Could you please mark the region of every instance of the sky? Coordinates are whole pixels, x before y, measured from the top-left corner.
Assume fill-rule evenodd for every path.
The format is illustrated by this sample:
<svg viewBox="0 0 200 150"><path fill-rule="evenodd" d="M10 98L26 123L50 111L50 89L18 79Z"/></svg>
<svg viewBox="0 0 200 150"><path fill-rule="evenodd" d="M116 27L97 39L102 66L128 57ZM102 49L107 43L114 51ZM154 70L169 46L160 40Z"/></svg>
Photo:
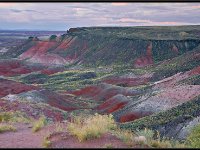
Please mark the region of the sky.
<svg viewBox="0 0 200 150"><path fill-rule="evenodd" d="M200 3L145 3L119 3L115 2L97 3L71 3L67 2L63 3L23 3L0 3L0 29L4 29L15 30L15 29L40 30L65 31L72 27L78 27L101 26L151 26L155 25L160 26L183 25L200 25Z"/></svg>

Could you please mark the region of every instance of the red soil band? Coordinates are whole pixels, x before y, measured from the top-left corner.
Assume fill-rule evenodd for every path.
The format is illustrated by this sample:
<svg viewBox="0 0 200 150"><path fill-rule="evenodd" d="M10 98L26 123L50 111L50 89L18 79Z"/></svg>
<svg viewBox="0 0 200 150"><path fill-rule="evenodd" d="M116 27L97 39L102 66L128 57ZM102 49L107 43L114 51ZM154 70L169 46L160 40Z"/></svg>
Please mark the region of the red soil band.
<svg viewBox="0 0 200 150"><path fill-rule="evenodd" d="M62 50L67 50L70 45L75 41L75 39L71 37L67 38L66 40L62 41L62 42L54 51L56 52Z"/></svg>
<svg viewBox="0 0 200 150"><path fill-rule="evenodd" d="M0 85L0 97L3 97L9 94L18 94L23 92L27 92L27 91L39 89L38 87L33 86L24 84L17 82L4 79L0 79L1 84Z"/></svg>
<svg viewBox="0 0 200 150"><path fill-rule="evenodd" d="M121 116L119 122L120 120L120 123L126 122L133 121L137 119L141 118L145 116L151 115L152 113L147 112L144 114L137 113L135 112L130 112L132 113L128 113L126 114Z"/></svg>
<svg viewBox="0 0 200 150"><path fill-rule="evenodd" d="M75 91L70 92L70 94L77 95L75 96L80 96L93 97L101 92L102 88L95 86L89 86L87 87L86 87L82 89Z"/></svg>
<svg viewBox="0 0 200 150"><path fill-rule="evenodd" d="M129 86L134 86L146 84L149 80L148 78L123 78L113 77L115 78L107 79L103 80L102 82L110 84L120 85Z"/></svg>
<svg viewBox="0 0 200 150"><path fill-rule="evenodd" d="M100 94L95 96L94 99L97 100L105 100L109 99L114 96L118 94L122 94L118 92L120 91L118 90L113 89L113 90L101 92Z"/></svg>
<svg viewBox="0 0 200 150"><path fill-rule="evenodd" d="M8 61L4 60L6 61L1 61L0 64L0 75L9 76L11 76L19 74L23 74L31 72L31 70L27 68L20 63L21 62L16 60Z"/></svg>
<svg viewBox="0 0 200 150"><path fill-rule="evenodd" d="M64 120L64 117L61 112L57 111L55 111L52 109L48 107L42 106L42 109L38 107L35 107L38 105L33 105L30 103L22 103L18 101L10 102L6 100L0 99L0 108L4 108L5 111L19 111L23 112L30 117L32 117L36 119L37 119L41 116L38 115L38 113L41 114L45 114L43 115L49 118L51 118L55 121L60 121Z"/></svg>
<svg viewBox="0 0 200 150"><path fill-rule="evenodd" d="M141 118L141 116L137 114L131 113L129 114L127 114L120 117L120 123L126 122L133 121L137 119Z"/></svg>
<svg viewBox="0 0 200 150"><path fill-rule="evenodd" d="M116 99L111 99L113 98L110 99L106 101L102 104L97 107L97 110L100 110L105 109L109 107L118 100Z"/></svg>
<svg viewBox="0 0 200 150"><path fill-rule="evenodd" d="M173 44L172 51L176 53L177 55L179 52L179 51L177 47L175 47L177 46Z"/></svg>
<svg viewBox="0 0 200 150"><path fill-rule="evenodd" d="M121 103L117 103L112 106L112 107L107 110L108 113L112 113L118 110L123 108L128 102L119 102Z"/></svg>
<svg viewBox="0 0 200 150"><path fill-rule="evenodd" d="M200 66L199 66L195 68L190 71L189 70L189 75L199 75L200 73Z"/></svg>
<svg viewBox="0 0 200 150"><path fill-rule="evenodd" d="M134 61L134 67L138 68L143 67L150 65L154 64L153 63L152 52L152 43L151 43L147 45L146 54L145 55L138 58Z"/></svg>
<svg viewBox="0 0 200 150"><path fill-rule="evenodd" d="M68 111L70 111L78 109L78 108L67 106L63 106L63 105L58 103L54 101L50 101L49 103L48 101L48 104L54 107L56 107L63 110Z"/></svg>
<svg viewBox="0 0 200 150"><path fill-rule="evenodd" d="M0 63L0 75L7 76L11 76L25 74L37 71L44 69L44 67L42 66L29 66L20 60L16 60L12 59L13 60L1 60Z"/></svg>
<svg viewBox="0 0 200 150"><path fill-rule="evenodd" d="M39 55L47 53L48 49L49 49L55 45L57 43L55 42L39 41L35 43L37 44L35 45L34 46L30 48L25 52L21 55L20 56L21 59L24 59L33 57L34 55L41 56Z"/></svg>
<svg viewBox="0 0 200 150"><path fill-rule="evenodd" d="M134 67L139 68L144 67L150 65L154 64L153 63L153 60L151 56L141 56L141 57L136 59L134 63Z"/></svg>
<svg viewBox="0 0 200 150"><path fill-rule="evenodd" d="M49 75L59 72L63 72L65 70L61 69L53 68L52 69L48 68L46 69L44 69L40 72L43 74Z"/></svg>
<svg viewBox="0 0 200 150"><path fill-rule="evenodd" d="M50 48L55 47L58 43L54 41L48 42L50 41L40 41L36 42L36 45L35 45L27 50L27 51L20 55L19 58L24 59L25 59L29 58L31 62L41 63L45 65L56 64L65 64L66 62L66 60L62 57L56 54L50 53L48 53L48 50L50 50Z"/></svg>

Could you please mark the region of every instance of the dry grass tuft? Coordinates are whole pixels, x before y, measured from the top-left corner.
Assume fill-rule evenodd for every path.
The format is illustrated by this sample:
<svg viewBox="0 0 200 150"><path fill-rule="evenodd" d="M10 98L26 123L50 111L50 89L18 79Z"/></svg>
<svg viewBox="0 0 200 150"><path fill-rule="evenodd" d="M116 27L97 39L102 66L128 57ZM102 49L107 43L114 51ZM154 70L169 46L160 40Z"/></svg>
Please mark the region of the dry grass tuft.
<svg viewBox="0 0 200 150"><path fill-rule="evenodd" d="M133 143L133 138L136 136L133 134L134 133L128 130L126 130L116 129L116 130L112 132L112 134L119 138L121 140L129 146L131 146L129 147L133 146L134 142Z"/></svg>
<svg viewBox="0 0 200 150"><path fill-rule="evenodd" d="M40 118L33 123L33 126L32 131L35 132L39 131L41 128L45 126L47 122L45 117L43 116L40 117Z"/></svg>
<svg viewBox="0 0 200 150"><path fill-rule="evenodd" d="M0 133L7 132L7 131L11 131L15 132L16 130L17 129L13 126L11 125L1 125L0 123Z"/></svg>
<svg viewBox="0 0 200 150"><path fill-rule="evenodd" d="M30 119L26 116L27 115L19 111L10 111L8 112L1 112L0 115L0 122L18 122L29 123L30 121Z"/></svg>
<svg viewBox="0 0 200 150"><path fill-rule="evenodd" d="M112 115L102 115L96 114L93 116L84 117L80 116L77 116L73 118L72 122L69 122L68 126L67 128L70 134L76 136L80 142L90 139L97 138L101 136L103 134L107 132L116 128L117 127Z"/></svg>

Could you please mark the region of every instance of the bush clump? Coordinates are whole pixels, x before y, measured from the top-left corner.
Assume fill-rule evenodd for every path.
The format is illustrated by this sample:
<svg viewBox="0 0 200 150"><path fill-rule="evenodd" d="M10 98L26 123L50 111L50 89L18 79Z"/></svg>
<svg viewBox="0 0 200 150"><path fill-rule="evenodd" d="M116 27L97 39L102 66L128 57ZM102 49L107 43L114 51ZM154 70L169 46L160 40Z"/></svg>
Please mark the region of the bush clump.
<svg viewBox="0 0 200 150"><path fill-rule="evenodd" d="M156 132L150 129L145 128L144 130L139 130L135 133L139 136L144 136L146 139L147 140L143 142L145 143L141 143L143 144L149 146L147 147L156 148L186 148L187 145L185 143L181 143L178 141L164 137L161 140L160 135L160 133L158 131Z"/></svg>
<svg viewBox="0 0 200 150"><path fill-rule="evenodd" d="M11 125L0 125L0 133L6 132L7 131L11 131L15 132L16 130L16 128Z"/></svg>
<svg viewBox="0 0 200 150"><path fill-rule="evenodd" d="M71 134L77 137L80 142L83 141L90 139L97 138L101 136L103 134L107 132L116 128L116 124L114 120L112 115L102 115L96 114L93 116L84 117L78 116L74 117L70 123L69 123L67 128L70 133Z"/></svg>
<svg viewBox="0 0 200 150"><path fill-rule="evenodd" d="M33 123L33 126L32 131L35 132L39 131L39 130L47 124L47 121L45 117L43 116L40 117L40 118Z"/></svg>
<svg viewBox="0 0 200 150"><path fill-rule="evenodd" d="M31 120L26 116L27 115L19 111L15 111L13 112L10 111L6 112L0 112L0 122L22 122L27 123Z"/></svg>

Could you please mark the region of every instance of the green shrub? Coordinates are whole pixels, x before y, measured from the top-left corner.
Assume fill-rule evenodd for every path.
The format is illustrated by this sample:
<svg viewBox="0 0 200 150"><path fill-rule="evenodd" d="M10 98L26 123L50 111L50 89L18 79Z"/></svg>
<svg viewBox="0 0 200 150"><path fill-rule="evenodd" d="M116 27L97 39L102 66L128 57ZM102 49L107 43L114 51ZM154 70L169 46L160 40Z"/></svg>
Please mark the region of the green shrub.
<svg viewBox="0 0 200 150"><path fill-rule="evenodd" d="M200 123L199 125L195 126L192 130L190 134L188 135L187 140L186 142L193 148L200 148Z"/></svg>

